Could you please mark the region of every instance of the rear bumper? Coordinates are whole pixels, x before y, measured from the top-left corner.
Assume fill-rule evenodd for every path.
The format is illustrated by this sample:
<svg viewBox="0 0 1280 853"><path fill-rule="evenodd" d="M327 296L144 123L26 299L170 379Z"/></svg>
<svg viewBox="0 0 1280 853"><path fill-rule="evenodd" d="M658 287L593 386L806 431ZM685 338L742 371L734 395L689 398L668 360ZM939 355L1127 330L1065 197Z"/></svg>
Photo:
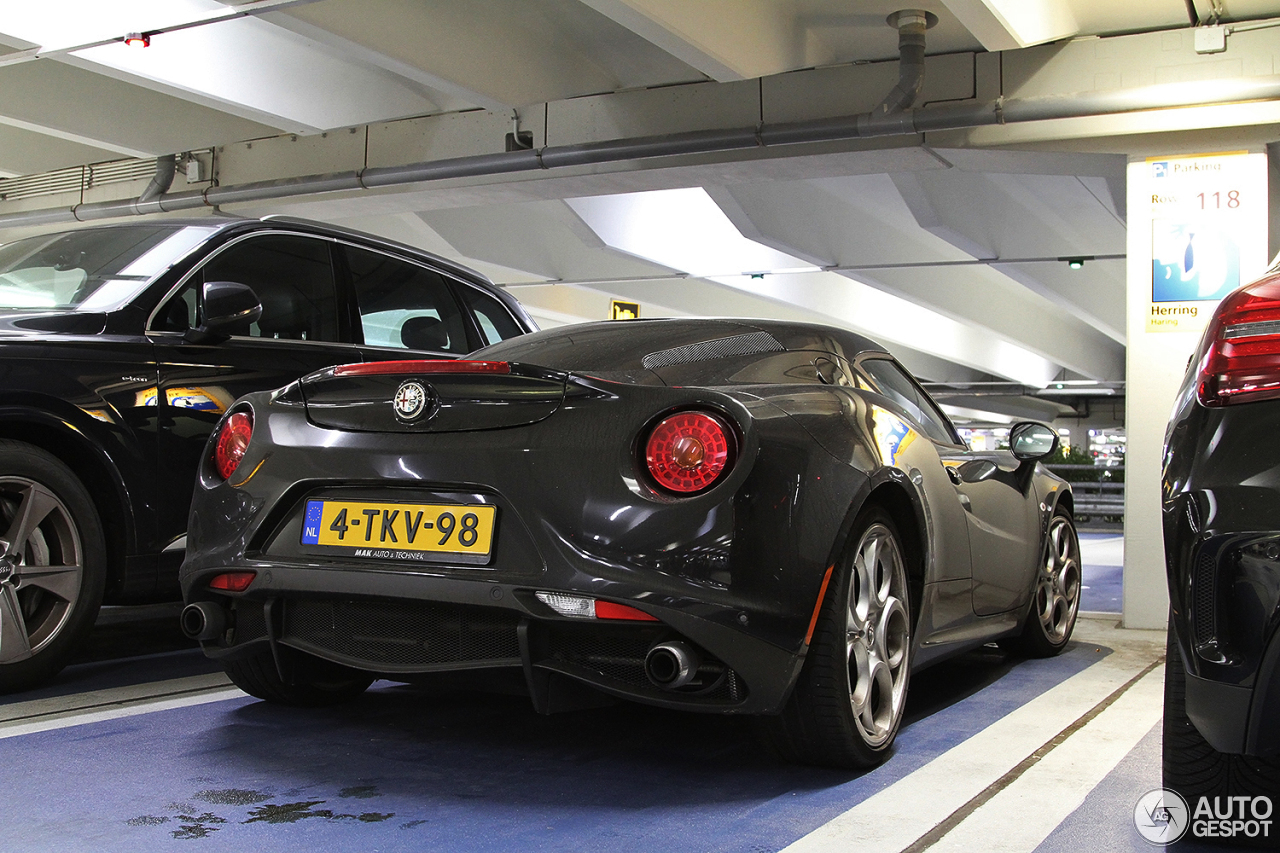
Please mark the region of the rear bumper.
<svg viewBox="0 0 1280 853"><path fill-rule="evenodd" d="M865 490L868 477L820 448L790 417L766 402L690 389L627 388L616 397L577 403L538 423L474 433L462 431L423 435L331 430L313 424L295 402L262 393L238 402L254 409L255 434L241 467L249 473L228 483L203 471L194 496L182 585L187 602L232 600L206 587L219 571L254 570L257 578L237 601L236 616L254 623L257 634L237 632L205 647L212 655L231 654L246 642L270 641L381 675L518 665L532 672L556 671L617 695L671 707L769 714L781 709L804 659L806 631L827 569L835 559L850 507ZM497 517L492 554L483 565L399 559L314 547L304 520L307 502L316 499L493 505ZM634 443L657 413L690 406L717 408L742 429L740 462L710 490L683 499L657 494L643 485ZM733 672L737 699L657 690L646 680L622 675L653 643L674 637L695 645L710 666ZM505 636L502 654L398 659L388 649L446 640L413 627L421 619L449 622L457 615ZM325 607L335 621L357 613L370 624L382 624L379 608L395 615L380 634L381 651L355 652L335 639L326 644L302 635L292 618ZM661 621L633 625L629 635L618 626L561 617L534 597L539 591L571 594L634 606ZM575 652L557 645L566 633L590 639ZM363 633L358 618L346 633ZM601 638L591 647L593 623Z"/></svg>
<svg viewBox="0 0 1280 853"><path fill-rule="evenodd" d="M1280 485L1273 472L1280 469L1280 451L1272 438L1280 423L1280 401L1207 409L1188 398L1172 425L1165 458L1164 543L1171 607L1182 659L1168 664L1184 666L1187 673L1186 713L1206 740L1219 752L1267 756L1280 749L1280 735L1274 722L1280 711Z"/></svg>
<svg viewBox="0 0 1280 853"><path fill-rule="evenodd" d="M671 708L724 713L768 714L780 710L803 659L723 623L740 616L703 603L669 600L656 604L642 596L624 601L658 618L659 622L561 618L533 595L545 591L591 596L590 591L554 589L544 586L425 576L401 572L353 572L259 564L253 585L242 594L225 594L199 587L189 590L188 601L208 601L226 610L228 630L202 647L211 658L234 657L265 646L284 647L387 678L405 680L422 673L507 667L522 667L538 703L538 673L557 673L623 698ZM662 690L646 678L643 659L654 644L679 639L694 648L701 662L696 683L676 691ZM696 604L704 611L697 615L689 612ZM236 570L255 567L248 561Z"/></svg>

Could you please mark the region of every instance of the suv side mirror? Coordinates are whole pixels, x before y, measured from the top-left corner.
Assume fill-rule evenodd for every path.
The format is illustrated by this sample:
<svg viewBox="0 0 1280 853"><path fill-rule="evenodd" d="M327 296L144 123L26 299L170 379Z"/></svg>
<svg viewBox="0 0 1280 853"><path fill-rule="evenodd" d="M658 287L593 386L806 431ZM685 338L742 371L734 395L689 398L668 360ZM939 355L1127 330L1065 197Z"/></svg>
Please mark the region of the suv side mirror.
<svg viewBox="0 0 1280 853"><path fill-rule="evenodd" d="M1038 460L1051 454L1058 448L1059 438L1056 432L1046 425L1036 422L1021 422L1014 425L1011 429L1009 438L1011 451L1018 460L1023 461Z"/></svg>
<svg viewBox="0 0 1280 853"><path fill-rule="evenodd" d="M238 333L247 333L249 325L261 318L263 309L260 300L249 286L233 281L213 281L203 283L202 296L201 325L188 330L184 338L193 343L216 343Z"/></svg>

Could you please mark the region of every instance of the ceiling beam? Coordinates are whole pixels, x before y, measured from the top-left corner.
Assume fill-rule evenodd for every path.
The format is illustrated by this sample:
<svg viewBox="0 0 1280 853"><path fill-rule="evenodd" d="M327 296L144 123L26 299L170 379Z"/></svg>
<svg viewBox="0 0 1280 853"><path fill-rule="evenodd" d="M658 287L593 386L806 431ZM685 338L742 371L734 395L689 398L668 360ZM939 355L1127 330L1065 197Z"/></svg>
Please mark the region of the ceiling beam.
<svg viewBox="0 0 1280 853"><path fill-rule="evenodd" d="M769 0L602 0L581 1L711 78L723 82L757 78L798 68L828 64L834 57L807 54L816 48L796 35L799 27L793 4Z"/></svg>
<svg viewBox="0 0 1280 853"><path fill-rule="evenodd" d="M47 163L35 172L104 159L98 152L108 152L108 156L150 157L245 138L253 138L279 133L276 127L248 120L139 87L56 60L40 61L0 68L0 123L89 149L89 158L72 162ZM39 152L31 152L35 160L44 159ZM39 145L39 137L32 137L31 144Z"/></svg>
<svg viewBox="0 0 1280 853"><path fill-rule="evenodd" d="M382 64L449 95L489 109L499 110L613 90L620 85L619 78L581 47L576 39L538 5L512 0L331 0L295 8L270 18L273 22L333 44L355 44L388 58ZM307 30L284 22L285 16L308 26Z"/></svg>
<svg viewBox="0 0 1280 853"><path fill-rule="evenodd" d="M1079 26L1067 0L943 0L944 4L967 29L990 51L1018 49L1071 37L1079 33Z"/></svg>
<svg viewBox="0 0 1280 853"><path fill-rule="evenodd" d="M999 339L1094 380L1123 377L1123 347L1098 329L1059 309L1054 303L986 264L975 263L971 250L992 258L998 255L990 235L978 233L958 247L944 237L966 232L958 222L939 236L917 222L914 211L895 186L898 181L947 177L948 171L928 170L901 175L853 177L800 182L772 182L727 186L709 193L744 236L893 295ZM966 209L970 218L983 218L987 207L971 201ZM947 207L929 225L953 221ZM1011 205L1004 217L1022 216L1022 208Z"/></svg>

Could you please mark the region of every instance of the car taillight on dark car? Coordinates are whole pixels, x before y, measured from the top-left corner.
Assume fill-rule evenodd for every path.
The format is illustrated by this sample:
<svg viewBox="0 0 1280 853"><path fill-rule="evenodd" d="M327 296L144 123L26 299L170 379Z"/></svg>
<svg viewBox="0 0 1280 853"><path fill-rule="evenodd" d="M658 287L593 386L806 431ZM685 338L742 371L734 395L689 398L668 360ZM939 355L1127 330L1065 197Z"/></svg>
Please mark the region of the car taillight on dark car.
<svg viewBox="0 0 1280 853"><path fill-rule="evenodd" d="M1199 369L1198 398L1204 406L1219 406L1269 399L1280 398L1280 278L1273 277L1246 287L1231 294L1219 305L1207 330Z"/></svg>
<svg viewBox="0 0 1280 853"><path fill-rule="evenodd" d="M246 452L252 436L253 428L252 414L247 411L238 411L231 414L221 425L215 442L213 461L218 475L224 480L229 479L235 471Z"/></svg>
<svg viewBox="0 0 1280 853"><path fill-rule="evenodd" d="M645 460L649 473L661 488L679 494L691 494L709 488L732 466L735 449L734 433L725 422L715 415L699 411L682 411L664 418L649 433L645 448Z"/></svg>

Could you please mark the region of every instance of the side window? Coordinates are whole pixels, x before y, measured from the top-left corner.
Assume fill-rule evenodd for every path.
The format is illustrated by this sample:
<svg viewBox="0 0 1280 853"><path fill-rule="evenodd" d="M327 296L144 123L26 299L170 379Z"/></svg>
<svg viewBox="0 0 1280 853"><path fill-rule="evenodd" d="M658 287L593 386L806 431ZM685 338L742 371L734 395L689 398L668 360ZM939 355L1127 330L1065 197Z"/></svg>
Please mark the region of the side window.
<svg viewBox="0 0 1280 853"><path fill-rule="evenodd" d="M930 438L941 443L952 445L960 443L945 417L923 393L916 384L895 362L885 359L865 359L859 365L879 387L880 392L901 405L914 418L920 423Z"/></svg>
<svg viewBox="0 0 1280 853"><path fill-rule="evenodd" d="M434 271L376 252L345 246L366 345L465 354L472 349L467 340L463 317L443 277Z"/></svg>
<svg viewBox="0 0 1280 853"><path fill-rule="evenodd" d="M467 305L473 315L484 338L484 344L488 345L521 335L524 331L498 299L480 290L469 286L462 286L460 290Z"/></svg>
<svg viewBox="0 0 1280 853"><path fill-rule="evenodd" d="M251 337L334 342L339 340L339 323L334 275L327 241L291 235L265 235L253 237L231 246L214 256L159 312L155 327L161 330L182 331L198 323L198 295L200 285L207 281L234 281L250 286L264 308L260 319L246 328L242 334Z"/></svg>

